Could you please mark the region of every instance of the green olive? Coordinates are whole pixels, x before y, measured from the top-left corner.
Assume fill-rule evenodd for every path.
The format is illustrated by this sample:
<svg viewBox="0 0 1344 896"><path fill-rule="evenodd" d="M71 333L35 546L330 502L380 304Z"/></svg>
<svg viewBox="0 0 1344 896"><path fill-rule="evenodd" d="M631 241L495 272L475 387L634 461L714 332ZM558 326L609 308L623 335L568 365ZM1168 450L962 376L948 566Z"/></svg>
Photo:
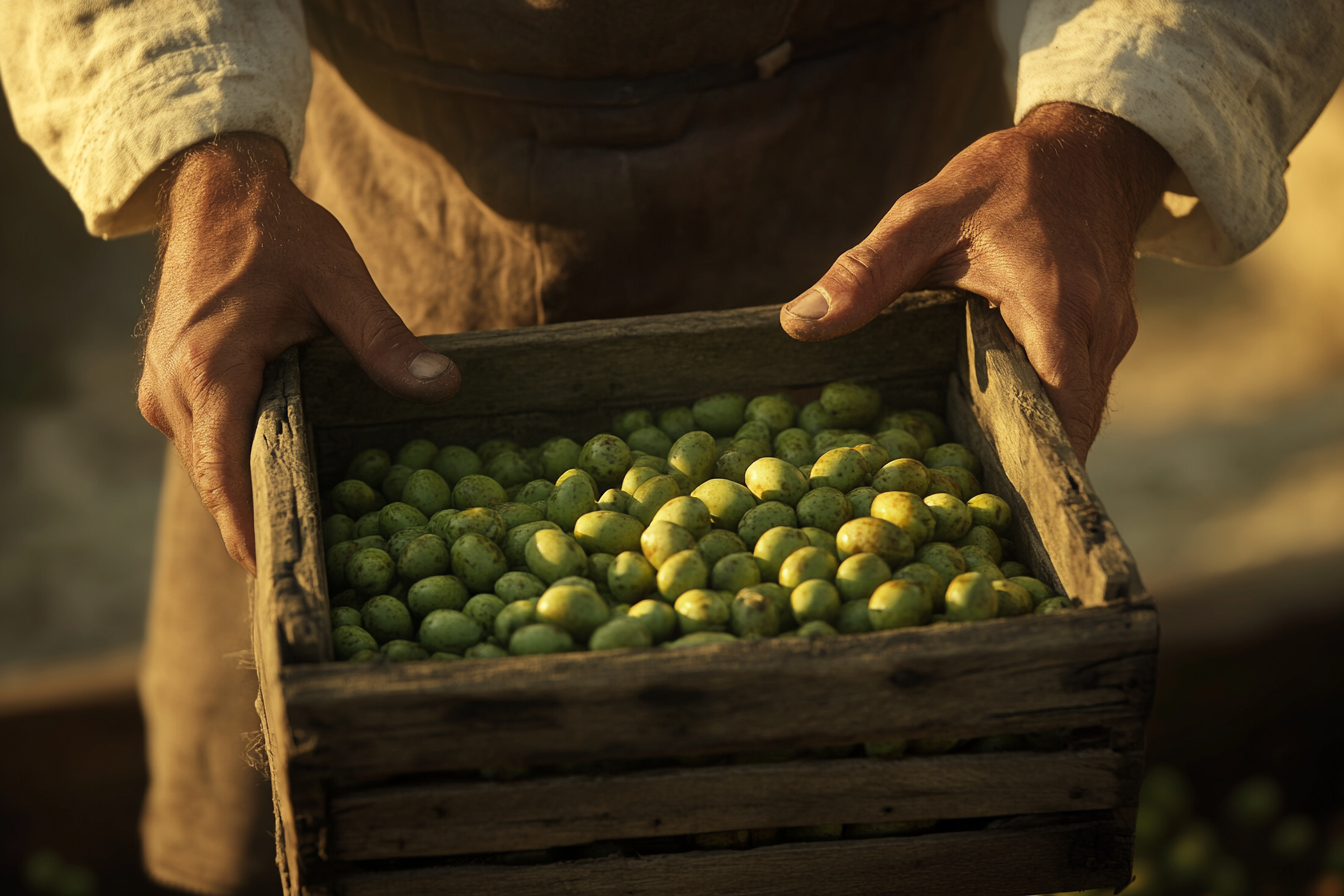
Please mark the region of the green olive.
<svg viewBox="0 0 1344 896"><path fill-rule="evenodd" d="M534 470L521 453L514 451L505 451L492 458L484 467L483 474L494 480L507 490L523 485L534 478L537 471Z"/></svg>
<svg viewBox="0 0 1344 896"><path fill-rule="evenodd" d="M413 470L427 469L437 455L439 449L434 443L426 439L414 439L404 444L398 451L395 457L395 463L409 467Z"/></svg>
<svg viewBox="0 0 1344 896"><path fill-rule="evenodd" d="M395 597L386 594L373 597L361 607L360 613L364 623L364 629L381 644L398 639L409 639L413 632L413 620L409 608Z"/></svg>
<svg viewBox="0 0 1344 896"><path fill-rule="evenodd" d="M747 468L744 481L753 496L760 501L776 501L794 507L810 488L809 480L793 464L775 457L761 457Z"/></svg>
<svg viewBox="0 0 1344 896"><path fill-rule="evenodd" d="M752 554L741 552L727 555L715 563L711 570L710 585L713 589L735 594L740 590L760 583L760 571Z"/></svg>
<svg viewBox="0 0 1344 896"><path fill-rule="evenodd" d="M777 458L799 468L801 473L803 465L810 465L819 457L813 447L811 437L805 430L794 428L779 433L774 440L774 454Z"/></svg>
<svg viewBox="0 0 1344 896"><path fill-rule="evenodd" d="M784 527L777 527L766 532L757 540L753 553L761 572L762 581L778 581L781 567L785 560L798 550L813 547L806 533L799 529Z"/></svg>
<svg viewBox="0 0 1344 896"><path fill-rule="evenodd" d="M1037 579L1029 576L1010 576L1007 580L1021 587L1032 597L1033 607L1037 607L1054 595L1053 590L1044 583Z"/></svg>
<svg viewBox="0 0 1344 896"><path fill-rule="evenodd" d="M899 428L909 433L917 439L921 447L921 453L937 444L937 440L930 426L923 420L918 417L907 412L892 412L879 419L875 425L876 430L882 431L893 428Z"/></svg>
<svg viewBox="0 0 1344 896"><path fill-rule="evenodd" d="M725 479L709 479L692 492L691 498L700 500L708 510L712 525L716 527L736 531L743 516L757 505L757 500L745 485Z"/></svg>
<svg viewBox="0 0 1344 896"><path fill-rule="evenodd" d="M352 554L346 564L345 577L350 587L366 597L386 593L396 580L396 564L392 557L385 551L375 548L366 548Z"/></svg>
<svg viewBox="0 0 1344 896"><path fill-rule="evenodd" d="M964 495L960 483L941 468L928 468L929 484L925 493L926 497L938 494L945 494L953 496L960 500Z"/></svg>
<svg viewBox="0 0 1344 896"><path fill-rule="evenodd" d="M873 478L872 487L881 492L906 492L922 497L926 494L929 482L929 471L919 460L908 458L897 458L880 468Z"/></svg>
<svg viewBox="0 0 1344 896"><path fill-rule="evenodd" d="M451 566L451 557L450 550L444 540L433 534L425 534L417 537L409 542L399 556L397 567L400 579L408 585L428 577L446 574Z"/></svg>
<svg viewBox="0 0 1344 896"><path fill-rule="evenodd" d="M543 479L534 479L521 487L514 495L512 500L517 503L534 504L539 502L544 503L554 489L554 482Z"/></svg>
<svg viewBox="0 0 1344 896"><path fill-rule="evenodd" d="M652 522L672 522L687 530L697 540L709 532L712 525L711 511L704 501L694 496L683 496L673 498L662 505L653 516Z"/></svg>
<svg viewBox="0 0 1344 896"><path fill-rule="evenodd" d="M579 575L587 571L587 554L575 539L561 531L550 529L541 529L533 534L524 547L524 558L529 571L550 585L563 577Z"/></svg>
<svg viewBox="0 0 1344 896"><path fill-rule="evenodd" d="M837 563L834 557L822 550L809 545L796 550L783 560L779 568L778 575L778 584L787 590L793 589L805 581L816 579L832 581L837 571Z"/></svg>
<svg viewBox="0 0 1344 896"><path fill-rule="evenodd" d="M595 630L589 640L589 649L595 651L616 649L645 648L653 645L653 637L649 628L637 620L626 618L616 618L608 621Z"/></svg>
<svg viewBox="0 0 1344 896"><path fill-rule="evenodd" d="M697 427L714 436L723 436L732 434L743 424L747 399L738 393L726 392L700 399L693 404L692 411Z"/></svg>
<svg viewBox="0 0 1344 896"><path fill-rule="evenodd" d="M761 422L767 426L771 434L777 433L792 427L797 415L798 409L786 395L781 394L763 395L752 398L747 404L744 410L744 419L749 422Z"/></svg>
<svg viewBox="0 0 1344 896"><path fill-rule="evenodd" d="M990 619L996 617L998 610L998 594L988 576L978 572L967 572L951 580L946 591L947 616L949 621L969 621Z"/></svg>
<svg viewBox="0 0 1344 896"><path fill-rule="evenodd" d="M449 518L443 528L445 541L450 545L466 534L471 533L480 535L499 544L510 527L506 525L504 518L496 509L488 507L475 507L459 511Z"/></svg>
<svg viewBox="0 0 1344 896"><path fill-rule="evenodd" d="M661 458L666 458L672 446L672 439L659 428L652 426L646 426L635 431L630 434L627 441L631 449L641 451L646 454Z"/></svg>
<svg viewBox="0 0 1344 896"><path fill-rule="evenodd" d="M379 514L379 522L380 534L385 538L390 538L398 532L404 529L414 527L426 527L429 519L417 509L407 504L399 502L392 502L383 507Z"/></svg>
<svg viewBox="0 0 1344 896"><path fill-rule="evenodd" d="M713 529L697 541L696 548L704 558L711 569L722 558L730 554L746 552L750 549L743 539L735 534L722 529ZM753 509L748 515L755 512Z"/></svg>
<svg viewBox="0 0 1344 896"><path fill-rule="evenodd" d="M898 569L893 573L892 578L910 581L922 586L930 596L934 613L946 613L946 606L944 597L947 581L937 569L923 562L913 562Z"/></svg>
<svg viewBox="0 0 1344 896"><path fill-rule="evenodd" d="M392 462L389 453L383 450L374 448L361 451L355 456L348 468L346 475L348 479L358 479L373 488L378 487L389 470Z"/></svg>
<svg viewBox="0 0 1344 896"><path fill-rule="evenodd" d="M827 552L839 562L839 554L834 533L815 527L806 526L801 528L811 545Z"/></svg>
<svg viewBox="0 0 1344 896"><path fill-rule="evenodd" d="M932 601L925 588L918 584L903 579L895 579L884 583L875 590L868 603L869 620L874 630L880 631L927 624L932 614Z"/></svg>
<svg viewBox="0 0 1344 896"><path fill-rule="evenodd" d="M509 653L518 656L552 654L570 652L575 646L572 636L566 631L553 625L543 623L527 625L517 630L509 640Z"/></svg>
<svg viewBox="0 0 1344 896"><path fill-rule="evenodd" d="M508 562L501 549L493 541L474 533L466 533L451 546L451 571L473 593L492 592L496 580L508 571Z"/></svg>
<svg viewBox="0 0 1344 896"><path fill-rule="evenodd" d="M398 639L387 642L381 646L380 651L390 662L401 662L420 661L429 659L429 653L420 645L416 642L403 639Z"/></svg>
<svg viewBox="0 0 1344 896"><path fill-rule="evenodd" d="M476 474L466 476L457 482L453 489L453 506L460 511L475 507L493 507L507 501L508 497L503 487L488 476Z"/></svg>
<svg viewBox="0 0 1344 896"><path fill-rule="evenodd" d="M698 631L663 644L663 648L678 649L724 643L735 642L739 639L730 633L719 631Z"/></svg>
<svg viewBox="0 0 1344 896"><path fill-rule="evenodd" d="M654 643L662 643L674 637L677 633L677 614L671 605L659 600L647 599L638 602L630 608L628 618L637 621L649 630Z"/></svg>
<svg viewBox="0 0 1344 896"><path fill-rule="evenodd" d="M817 487L810 491L800 499L795 509L800 527L815 527L833 534L837 532L841 526L852 518L853 509L846 495L838 489L829 487Z"/></svg>
<svg viewBox="0 0 1344 896"><path fill-rule="evenodd" d="M878 585L893 578L890 565L879 556L872 553L857 553L851 555L840 564L835 574L835 583L843 601L865 600L870 597Z"/></svg>
<svg viewBox="0 0 1344 896"><path fill-rule="evenodd" d="M918 439L903 429L893 428L875 433L874 440L884 448L891 459L908 459L918 461L922 458L924 451ZM911 487L900 489L914 491Z"/></svg>
<svg viewBox="0 0 1344 896"><path fill-rule="evenodd" d="M1000 566L1001 570L1007 578L1022 577L1029 577L1033 575L1032 570L1024 564L1016 561L1005 561Z"/></svg>
<svg viewBox="0 0 1344 896"><path fill-rule="evenodd" d="M633 603L654 592L656 587L656 569L639 551L631 550L617 554L607 572L607 584L613 598L623 603Z"/></svg>
<svg viewBox="0 0 1344 896"><path fill-rule="evenodd" d="M404 485L414 471L412 468L399 464L393 464L384 478L379 489L387 501L400 501Z"/></svg>
<svg viewBox="0 0 1344 896"><path fill-rule="evenodd" d="M928 496L923 500L935 519L934 540L942 542L953 542L966 534L972 526L970 512L960 499L949 494L939 493Z"/></svg>
<svg viewBox="0 0 1344 896"><path fill-rule="evenodd" d="M522 627L538 623L536 608L539 598L530 598L507 604L496 617L493 628L493 634L498 641L504 644L508 644L513 634Z"/></svg>
<svg viewBox="0 0 1344 896"><path fill-rule="evenodd" d="M352 625L344 625L336 628L332 634L333 646L336 658L342 660L348 660L362 651L369 650L377 650L378 642L370 633L361 627Z"/></svg>
<svg viewBox="0 0 1344 896"><path fill-rule="evenodd" d="M380 516L380 511L373 511L362 516L356 520L354 529L353 538L358 538L382 534L381 533L379 520Z"/></svg>
<svg viewBox="0 0 1344 896"><path fill-rule="evenodd" d="M347 589L349 585L345 570L348 562L353 555L363 548L353 540L348 540L325 549L325 564L329 589L333 594Z"/></svg>
<svg viewBox="0 0 1344 896"><path fill-rule="evenodd" d="M936 530L936 521L931 510L920 496L912 492L890 491L880 493L873 501L871 509L872 516L900 527L907 535L915 546L925 544L931 540Z"/></svg>
<svg viewBox="0 0 1344 896"><path fill-rule="evenodd" d="M675 554L694 549L698 541L690 531L675 523L664 520L654 520L640 537L641 550L644 556L655 569L660 569L669 558Z"/></svg>
<svg viewBox="0 0 1344 896"><path fill-rule="evenodd" d="M499 543L507 530L527 523L539 521L544 519L544 511L539 509L532 503L507 502L493 508L503 524L503 531L499 532L499 537L491 539ZM476 508L472 510L483 510L486 508Z"/></svg>
<svg viewBox="0 0 1344 896"><path fill-rule="evenodd" d="M574 537L585 550L591 553L617 554L628 551L640 550L640 541L644 527L637 518L626 514L602 510L596 510L579 517L574 526Z"/></svg>
<svg viewBox="0 0 1344 896"><path fill-rule="evenodd" d="M900 527L877 517L863 517L846 522L836 534L838 557L843 560L856 553L875 553L894 568L903 565L913 559L915 551L913 540Z"/></svg>
<svg viewBox="0 0 1344 896"><path fill-rule="evenodd" d="M691 408L682 406L670 409L662 412L658 417L657 426L671 438L674 442L686 434L698 428Z"/></svg>
<svg viewBox="0 0 1344 896"><path fill-rule="evenodd" d="M647 482L663 474L652 466L639 464L637 458L622 480L621 490L632 496L632 501L639 488Z"/></svg>
<svg viewBox="0 0 1344 896"><path fill-rule="evenodd" d="M457 445L450 445L441 449L430 464L430 468L441 476L449 485L454 486L466 476L481 474L484 464L476 453L469 448Z"/></svg>
<svg viewBox="0 0 1344 896"><path fill-rule="evenodd" d="M652 523L656 515L666 503L683 495L675 479L669 476L656 474L640 484L633 493L627 512L646 527Z"/></svg>
<svg viewBox="0 0 1344 896"><path fill-rule="evenodd" d="M577 475L566 478L562 477L547 499L547 519L567 531L572 531L577 521L580 517L597 509L596 494L590 477L586 475Z"/></svg>
<svg viewBox="0 0 1344 896"><path fill-rule="evenodd" d="M1069 611L1074 609L1072 602L1067 597L1061 596L1054 596L1040 603L1033 612L1038 615L1047 615L1059 612Z"/></svg>
<svg viewBox="0 0 1344 896"><path fill-rule="evenodd" d="M378 495L370 485L358 479L351 479L340 482L332 488L330 495L330 505L333 512L356 519L378 508Z"/></svg>
<svg viewBox="0 0 1344 896"><path fill-rule="evenodd" d="M878 490L865 486L861 486L850 491L846 496L851 505L853 518L871 516L871 506L873 501L879 494Z"/></svg>
<svg viewBox="0 0 1344 896"><path fill-rule="evenodd" d="M730 448L718 454L713 475L709 481L717 479L729 481L740 484L745 483L745 474L750 465L761 456L753 453L743 453Z"/></svg>
<svg viewBox="0 0 1344 896"><path fill-rule="evenodd" d="M837 427L848 428L857 427L862 428L873 421L881 407L881 394L875 387L851 381L837 381L823 387L819 403Z"/></svg>
<svg viewBox="0 0 1344 896"><path fill-rule="evenodd" d="M922 459L925 465L932 468L951 465L963 468L978 477L982 471L981 463L974 453L961 444L950 442L927 449Z"/></svg>
<svg viewBox="0 0 1344 896"><path fill-rule="evenodd" d="M464 659L487 659L500 658L510 656L509 652L491 643L481 643L467 649L464 655Z"/></svg>
<svg viewBox="0 0 1344 896"><path fill-rule="evenodd" d="M762 534L772 528L781 527L793 528L797 526L797 514L791 506L777 501L764 501L744 514L738 526L739 541L744 544L744 549L753 547Z"/></svg>
<svg viewBox="0 0 1344 896"><path fill-rule="evenodd" d="M789 595L790 604L793 615L801 627L815 621L820 621L832 625L838 620L841 604L839 593L832 583L821 578L812 578L798 584Z"/></svg>
<svg viewBox="0 0 1344 896"><path fill-rule="evenodd" d="M943 465L932 469L942 473L956 483L959 493L958 497L972 496L981 492L981 485L978 479L966 469L957 466Z"/></svg>
<svg viewBox="0 0 1344 896"><path fill-rule="evenodd" d="M612 421L612 432L622 439L628 441L630 435L637 430L654 425L654 416L650 410L641 408L628 410L615 415Z"/></svg>
<svg viewBox="0 0 1344 896"><path fill-rule="evenodd" d="M842 603L835 625L837 632L841 634L854 634L870 632L874 630L869 616L869 599L864 599L847 601Z"/></svg>
<svg viewBox="0 0 1344 896"><path fill-rule="evenodd" d="M676 596L673 606L677 616L679 633L683 636L700 631L726 631L731 617L729 605L718 592L701 588L691 588Z"/></svg>
<svg viewBox="0 0 1344 896"><path fill-rule="evenodd" d="M977 526L985 526L1000 535L1007 535L1012 522L1012 514L1009 505L1000 497L990 494L977 494L965 502L971 513L973 524Z"/></svg>
<svg viewBox="0 0 1344 896"><path fill-rule="evenodd" d="M535 533L544 529L548 530L561 531L560 527L556 524L547 520L543 520L533 523L527 523L513 528L508 531L500 543L509 567L520 567L526 564L525 548L527 543Z"/></svg>
<svg viewBox="0 0 1344 896"><path fill-rule="evenodd" d="M1000 617L1018 616L1031 614L1036 606L1031 594L1023 587L1013 582L1006 580L995 580L991 584L997 594L998 606L996 615Z"/></svg>
<svg viewBox="0 0 1344 896"><path fill-rule="evenodd" d="M820 401L812 401L803 406L799 412L796 423L798 427L815 436L819 432L830 428L834 428L837 424L832 414L823 407Z"/></svg>
<svg viewBox="0 0 1344 896"><path fill-rule="evenodd" d="M667 558L658 568L656 579L658 591L666 601L672 602L683 593L690 590L707 588L709 580L709 569L702 556L692 548L674 554Z"/></svg>
<svg viewBox="0 0 1344 896"><path fill-rule="evenodd" d="M623 440L612 434L604 433L593 437L581 449L577 467L592 476L596 484L596 491L604 491L609 488L618 487L631 463L630 449Z"/></svg>
<svg viewBox="0 0 1344 896"><path fill-rule="evenodd" d="M362 616L357 608L346 606L333 606L330 612L331 623L333 630L344 625L350 625L362 627Z"/></svg>
<svg viewBox="0 0 1344 896"><path fill-rule="evenodd" d="M943 542L930 542L920 547L916 553L916 561L930 566L938 572L945 583L949 583L956 577L967 571L964 559L959 550L950 544Z"/></svg>
<svg viewBox="0 0 1344 896"><path fill-rule="evenodd" d="M435 609L462 610L470 596L467 588L457 577L450 575L437 575L424 578L414 583L408 590L407 603L413 618L417 623Z"/></svg>
<svg viewBox="0 0 1344 896"><path fill-rule="evenodd" d="M836 489L843 493L865 484L868 472L862 455L851 447L837 447L829 450L820 456L813 466L810 475L810 485L812 489L828 487Z"/></svg>
<svg viewBox="0 0 1344 896"><path fill-rule="evenodd" d="M778 611L774 601L768 596L750 588L745 588L737 592L730 606L730 628L733 634L740 638L753 637L772 638L780 632L780 623Z"/></svg>
<svg viewBox="0 0 1344 896"><path fill-rule="evenodd" d="M991 561L997 564L1004 557L1001 542L993 530L983 526L973 525L962 537L952 542L958 549L973 546L984 551Z"/></svg>
<svg viewBox="0 0 1344 896"><path fill-rule="evenodd" d="M465 604L461 611L479 625L486 632L492 632L496 618L506 605L504 601L495 594L487 593L482 593L474 596Z"/></svg>
<svg viewBox="0 0 1344 896"><path fill-rule="evenodd" d="M606 603L594 589L575 585L552 585L539 599L536 608L537 617L541 622L553 625L569 633L576 643L586 643L593 632L609 619L610 613Z"/></svg>
<svg viewBox="0 0 1344 896"><path fill-rule="evenodd" d="M668 454L667 461L670 470L674 470L684 475L694 488L712 476L717 458L717 448L713 437L707 432L697 430L686 433L675 441Z"/></svg>

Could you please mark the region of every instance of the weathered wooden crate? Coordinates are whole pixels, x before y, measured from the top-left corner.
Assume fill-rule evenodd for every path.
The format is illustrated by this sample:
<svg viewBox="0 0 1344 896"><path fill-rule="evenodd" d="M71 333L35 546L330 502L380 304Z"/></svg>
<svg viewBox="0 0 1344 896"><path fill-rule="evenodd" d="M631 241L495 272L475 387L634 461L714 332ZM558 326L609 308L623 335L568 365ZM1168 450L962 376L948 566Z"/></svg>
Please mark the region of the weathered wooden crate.
<svg viewBox="0 0 1344 896"><path fill-rule="evenodd" d="M288 893L355 894L749 894L975 893L1013 895L1124 885L1130 880L1135 807L1143 760L1143 731L1153 690L1158 631L1156 613L1019 347L984 301L955 293L911 294L856 334L821 344L794 343L779 330L776 308L572 324L429 339L458 362L465 380L459 397L441 407L412 405L387 398L330 340L287 355L269 371L253 453L259 574L254 600L254 637L270 766L281 827L282 870ZM814 640L773 640L696 648L517 658L462 663L332 664L316 482L332 483L355 450L420 437L469 444L500 434L528 442L559 433L586 439L625 407L682 404L714 391L808 388L843 376L879 384L891 404L937 409L985 462L984 487L1009 499L1016 515L1014 542L1038 575L1086 605L1077 612ZM970 737L1049 730L1071 731L1068 748L1055 752L960 753L895 760L852 758L594 771L590 761L732 753L905 738ZM928 834L728 849L668 851L674 835L768 827L945 819ZM591 771L496 783L462 774L486 766L581 764Z"/></svg>

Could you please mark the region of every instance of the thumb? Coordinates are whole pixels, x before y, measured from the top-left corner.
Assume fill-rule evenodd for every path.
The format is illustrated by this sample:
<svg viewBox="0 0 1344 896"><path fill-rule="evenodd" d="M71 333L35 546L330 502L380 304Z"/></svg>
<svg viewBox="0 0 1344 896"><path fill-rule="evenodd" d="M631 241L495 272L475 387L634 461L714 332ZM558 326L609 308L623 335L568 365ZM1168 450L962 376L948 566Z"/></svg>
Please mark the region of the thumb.
<svg viewBox="0 0 1344 896"><path fill-rule="evenodd" d="M325 324L352 354L359 365L381 388L400 398L425 403L443 401L456 394L461 384L460 371L449 358L430 349L415 337L379 292L365 270L362 277L342 279L324 295L325 301L315 303Z"/></svg>
<svg viewBox="0 0 1344 896"><path fill-rule="evenodd" d="M815 285L780 310L781 326L791 337L803 341L822 341L849 333L865 325L905 292L913 288L959 241L959 229L944 227L937 209L914 210L915 194L907 194L863 242L843 253Z"/></svg>

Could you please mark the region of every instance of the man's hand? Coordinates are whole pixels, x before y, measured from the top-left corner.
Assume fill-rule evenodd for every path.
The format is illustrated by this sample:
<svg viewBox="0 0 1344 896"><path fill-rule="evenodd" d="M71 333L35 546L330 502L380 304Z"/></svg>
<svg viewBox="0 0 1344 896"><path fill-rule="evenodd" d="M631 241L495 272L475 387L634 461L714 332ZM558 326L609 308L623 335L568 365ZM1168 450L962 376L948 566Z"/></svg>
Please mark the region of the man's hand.
<svg viewBox="0 0 1344 896"><path fill-rule="evenodd" d="M145 418L172 440L206 506L214 516L230 554L250 572L256 573L249 457L264 365L293 345L329 332L339 337L374 381L396 396L430 403L452 397L460 383L460 374L448 358L428 350L410 332L380 294L343 228L328 212L304 196L289 179L284 149L272 138L254 134L231 134L187 150L174 161L175 170L161 198L158 282L149 311L138 403Z"/></svg>
<svg viewBox="0 0 1344 896"><path fill-rule="evenodd" d="M960 287L981 295L997 306L1040 377L1081 460L1085 459L1104 417L1111 376L1133 342L1138 328L1132 296L1135 232L1159 197L1172 162L1164 150L1138 128L1107 114L1073 104L1051 104L1035 110L1017 127L988 135L957 155L933 180L903 196L863 242L842 255L816 285L782 309L781 323L790 336L813 342L848 333L867 323L901 294L912 289Z"/></svg>

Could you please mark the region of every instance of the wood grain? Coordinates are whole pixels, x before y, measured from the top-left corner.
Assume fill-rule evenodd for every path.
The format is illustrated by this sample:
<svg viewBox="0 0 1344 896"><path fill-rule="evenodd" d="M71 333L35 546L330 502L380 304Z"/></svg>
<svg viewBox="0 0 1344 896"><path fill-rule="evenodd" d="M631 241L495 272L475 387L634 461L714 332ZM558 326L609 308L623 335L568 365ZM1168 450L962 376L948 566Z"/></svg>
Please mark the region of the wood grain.
<svg viewBox="0 0 1344 896"><path fill-rule="evenodd" d="M1120 888L1131 878L1129 862L1116 845L1122 838L1109 818L1026 827L822 843L791 844L740 851L708 851L638 857L612 857L526 867L475 865L446 865L402 871L351 873L340 878L336 892L344 896L426 896L450 892L455 896L551 896L563 892L588 896L677 896L704 891L719 896L758 896L764 892L784 896L846 896L890 892L958 896L971 891L979 896L1020 896L1024 893L1068 892L1104 886Z"/></svg>
<svg viewBox="0 0 1344 896"><path fill-rule="evenodd" d="M510 658L468 663L290 665L283 674L289 721L297 738L312 743L294 762L330 774L380 774L500 765L539 765L615 757L663 756L912 737L969 736L1105 725L1146 718L1151 695L1157 631L1154 611L1098 608L1050 616L1013 618L825 639L742 642L693 648Z"/></svg>
<svg viewBox="0 0 1344 896"><path fill-rule="evenodd" d="M328 842L332 858L349 860L435 856L536 849L605 840L811 824L890 822L1104 809L1119 806L1132 767L1128 757L1105 749L1075 752L913 757L895 761L871 759L816 760L668 769L613 775L578 775L499 783L442 782L367 789L335 796L330 802L331 826Z"/></svg>
<svg viewBox="0 0 1344 896"><path fill-rule="evenodd" d="M844 377L918 377L949 372L955 363L965 292L930 292L905 295L863 330L827 342L803 344L785 335L778 323L779 306L574 323L429 337L425 343L453 358L464 374L459 395L443 405L428 406L394 399L371 382L341 345L330 339L315 342L304 350L303 369L308 413L315 426L364 425L462 417L491 418L537 411L584 412L594 408L680 402L732 388L741 391L817 385Z"/></svg>
<svg viewBox="0 0 1344 896"><path fill-rule="evenodd" d="M1147 603L1148 599L1131 555L1107 515L1024 353L996 311L980 300L967 303L967 332L964 363L959 366L975 415L1000 466L1033 521L1041 543L1065 592L1092 607L1119 600Z"/></svg>

